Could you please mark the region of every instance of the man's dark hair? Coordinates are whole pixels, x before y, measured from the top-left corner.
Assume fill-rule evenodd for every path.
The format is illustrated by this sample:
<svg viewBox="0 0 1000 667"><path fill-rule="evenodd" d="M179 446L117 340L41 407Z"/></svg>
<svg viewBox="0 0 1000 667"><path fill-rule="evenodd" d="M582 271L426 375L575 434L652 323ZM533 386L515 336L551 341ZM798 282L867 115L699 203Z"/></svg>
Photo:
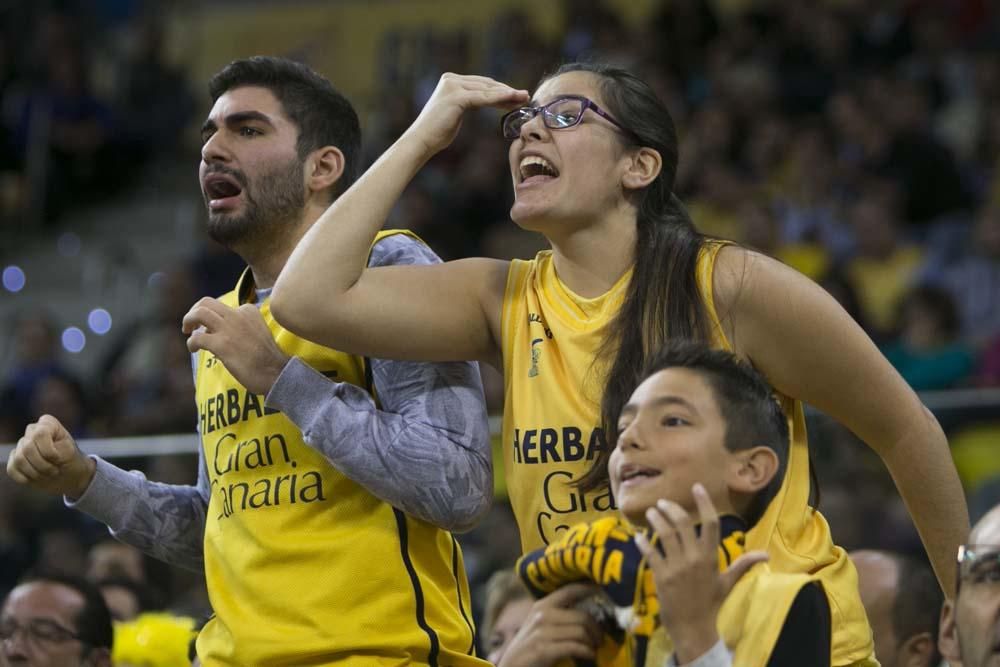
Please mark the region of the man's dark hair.
<svg viewBox="0 0 1000 667"><path fill-rule="evenodd" d="M111 614L99 589L93 584L82 578L60 574L41 574L31 576L21 581L19 585L38 583L60 585L75 591L82 597L84 604L75 619L76 626L75 631L82 643L88 648L105 648L111 651L113 643L113 631Z"/></svg>
<svg viewBox="0 0 1000 667"><path fill-rule="evenodd" d="M787 419L774 395L772 388L757 371L727 351L710 349L703 343L682 340L669 343L651 357L644 370L640 382L663 370L671 368L686 368L703 376L711 389L725 423L725 447L732 452L765 445L774 451L778 459L778 470L767 486L758 493L748 507L744 518L751 527L758 521L781 486L789 454L789 429Z"/></svg>
<svg viewBox="0 0 1000 667"><path fill-rule="evenodd" d="M922 633L929 633L934 647L930 664L937 665L943 660L937 648L941 610L944 600L944 595L933 572L927 563L912 557L893 554L897 567L896 595L892 609L892 621L894 633L899 643Z"/></svg>
<svg viewBox="0 0 1000 667"><path fill-rule="evenodd" d="M209 90L213 103L226 92L241 87L254 86L266 88L278 99L284 112L298 128L297 151L300 159L322 146L335 146L343 153L345 162L343 173L333 190L331 199L346 190L356 180L360 156L361 134L358 116L350 102L325 78L305 65L288 59L268 56L256 56L231 62L209 80Z"/></svg>

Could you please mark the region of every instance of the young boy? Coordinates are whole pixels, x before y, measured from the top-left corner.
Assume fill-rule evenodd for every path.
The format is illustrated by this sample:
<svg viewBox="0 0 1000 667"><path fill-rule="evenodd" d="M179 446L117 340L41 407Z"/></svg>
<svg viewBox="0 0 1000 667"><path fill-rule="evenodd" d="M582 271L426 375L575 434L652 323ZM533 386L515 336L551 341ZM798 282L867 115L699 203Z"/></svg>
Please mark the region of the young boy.
<svg viewBox="0 0 1000 667"><path fill-rule="evenodd" d="M687 342L670 344L652 359L620 417L616 445L609 463L609 476L622 519L605 519L568 529L559 541L521 558L517 571L538 597L572 581L591 580L601 587L614 608L614 622L625 631L620 652L608 651L607 640L599 653L582 645L580 655L597 656L598 664L667 665L765 667L830 665L830 606L819 584L806 575L773 573L767 565L753 566L767 558L763 552L744 553L744 537L780 487L789 452L788 424L767 383L751 368L728 353Z"/></svg>

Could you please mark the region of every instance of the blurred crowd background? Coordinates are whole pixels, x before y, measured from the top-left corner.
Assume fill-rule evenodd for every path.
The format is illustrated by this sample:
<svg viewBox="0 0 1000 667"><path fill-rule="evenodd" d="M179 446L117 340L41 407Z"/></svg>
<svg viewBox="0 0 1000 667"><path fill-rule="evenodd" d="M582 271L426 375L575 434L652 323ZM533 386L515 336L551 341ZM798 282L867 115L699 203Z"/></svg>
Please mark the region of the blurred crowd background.
<svg viewBox="0 0 1000 667"><path fill-rule="evenodd" d="M234 58L265 52L303 60L326 75L354 101L362 118L367 163L374 159L410 124L444 72L481 73L529 90L561 61L590 58L628 66L653 84L670 108L682 141L676 190L703 231L741 242L784 261L824 285L860 323L939 418L948 433L975 519L1000 498L1000 49L1000 8L987 0L648 0L632 2L605 0L400 0L396 2L174 2L41 0L0 4L0 443L12 443L39 414L53 413L80 438L182 434L191 443L196 420L190 364L179 321L197 297L228 292L243 266L238 259L206 240L196 176L198 126L209 106L206 78ZM0 595L31 568L84 574L122 590L124 614L166 608L198 617L209 612L200 576L168 568L107 539L107 530L50 498L16 488L0 474ZM405 193L388 224L417 231L445 260L467 256L531 257L543 240L518 229L507 218L512 196L506 150L494 111L469 116L452 148L435 158ZM839 544L921 554L920 543L884 467L848 431L813 411L809 430L823 511ZM518 541L499 478L495 508L479 528L461 538L474 588L516 558ZM121 441L124 464L162 482L194 483L197 461L193 453L147 457L141 441ZM501 408L497 375L483 370L494 414Z"/></svg>

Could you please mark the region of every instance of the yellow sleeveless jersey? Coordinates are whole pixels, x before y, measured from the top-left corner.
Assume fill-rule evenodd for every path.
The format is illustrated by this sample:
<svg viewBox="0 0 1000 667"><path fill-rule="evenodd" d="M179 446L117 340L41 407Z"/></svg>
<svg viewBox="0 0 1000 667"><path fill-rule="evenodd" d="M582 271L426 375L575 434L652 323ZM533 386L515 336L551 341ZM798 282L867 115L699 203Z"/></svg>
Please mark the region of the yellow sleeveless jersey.
<svg viewBox="0 0 1000 667"><path fill-rule="evenodd" d="M211 488L204 539L204 564L209 597L215 613L198 636L197 649L203 665L324 665L353 666L452 665L485 667L487 663L475 658L469 591L460 550L451 534L405 514L376 498L341 473L304 442L300 430L281 413L263 407L263 397L248 393L211 352L199 352L196 386L202 444ZM266 300L259 308L279 347L334 380L365 386L365 360L305 341L275 323ZM252 278L247 270L234 291L220 299L234 308L253 295Z"/></svg>
<svg viewBox="0 0 1000 667"><path fill-rule="evenodd" d="M602 332L621 306L632 271L627 271L607 293L590 300L571 293L557 277L550 251L542 251L531 261L513 260L509 269L502 310L502 344L505 385L503 436L505 476L512 507L518 522L524 551L533 550L559 539L562 533L577 523L590 523L617 510L609 490L583 493L569 483L582 477L606 442L599 426L601 389L606 371L595 358L602 339ZM789 397L778 396L790 424L791 445L786 477L780 490L757 525L747 534L747 549L766 549L770 555L770 568L777 572L811 574L821 582L830 599L834 665L872 664L873 640L857 588L857 574L843 549L834 545L825 519L808 505L809 486L807 437L801 403ZM698 283L716 335L711 343L718 348L733 350L719 323L714 305L712 275L720 244L711 244L702 251L698 263Z"/></svg>

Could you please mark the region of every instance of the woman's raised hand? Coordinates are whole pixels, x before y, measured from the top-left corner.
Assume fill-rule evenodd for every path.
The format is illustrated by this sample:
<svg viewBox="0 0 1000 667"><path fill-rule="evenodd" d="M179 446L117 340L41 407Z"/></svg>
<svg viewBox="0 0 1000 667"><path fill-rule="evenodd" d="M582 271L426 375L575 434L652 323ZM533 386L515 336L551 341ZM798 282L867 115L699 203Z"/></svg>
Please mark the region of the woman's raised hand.
<svg viewBox="0 0 1000 667"><path fill-rule="evenodd" d="M487 77L481 76L445 73L418 117L406 132L424 144L429 155L433 155L447 147L455 138L461 126L463 115L467 110L485 107L495 107L507 110L526 104L530 98L528 91L516 89Z"/></svg>

